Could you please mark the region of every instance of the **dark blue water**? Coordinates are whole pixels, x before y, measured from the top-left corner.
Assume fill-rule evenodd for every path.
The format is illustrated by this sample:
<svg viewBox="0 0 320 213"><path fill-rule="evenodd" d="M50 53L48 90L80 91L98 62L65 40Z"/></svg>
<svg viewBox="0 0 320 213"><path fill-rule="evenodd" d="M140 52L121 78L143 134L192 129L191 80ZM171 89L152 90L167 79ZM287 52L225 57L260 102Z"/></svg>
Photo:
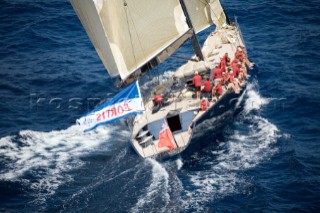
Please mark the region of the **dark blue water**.
<svg viewBox="0 0 320 213"><path fill-rule="evenodd" d="M74 121L102 101L113 96L117 91L114 87L69 2L65 0L40 1L36 0L2 0L0 10L0 202L0 212L218 212L320 212L320 117L319 72L320 52L320 4L317 0L301 1L278 0L254 1L223 1L225 7L231 17L237 15L250 57L256 63L256 68L251 74L251 79L241 112L227 125L222 133L189 155L183 155L175 159L160 163L152 160L141 160L129 146L130 132L122 122L97 129L86 134L79 133ZM181 61L170 59L157 68L156 72L172 71ZM192 50L190 44L186 44L179 53L190 54ZM199 38L202 42L210 32L206 30ZM147 89L149 84L144 84L143 88Z"/></svg>

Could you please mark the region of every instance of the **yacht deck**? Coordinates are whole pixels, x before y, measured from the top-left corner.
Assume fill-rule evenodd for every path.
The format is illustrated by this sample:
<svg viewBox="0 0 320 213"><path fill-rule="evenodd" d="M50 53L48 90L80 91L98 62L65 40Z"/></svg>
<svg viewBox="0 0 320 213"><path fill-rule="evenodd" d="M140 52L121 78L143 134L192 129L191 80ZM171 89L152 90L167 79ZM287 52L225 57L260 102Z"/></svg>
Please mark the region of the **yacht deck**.
<svg viewBox="0 0 320 213"><path fill-rule="evenodd" d="M189 143L192 135L188 130L191 123L201 117L206 111L198 111L200 104L200 100L193 98L191 93L184 88L180 90L171 92L165 106L161 107L159 111L155 113L152 112L152 99L148 100L145 105L145 113L135 117L132 138L132 143L137 152L144 158L157 156L159 153L168 152L170 148L164 147L159 148L158 145L159 140L158 135L161 129L165 119L169 113L176 112L180 115L180 119L182 123L182 129L178 131L173 131L173 135L175 140L175 150L180 149L185 149ZM230 27L214 31L206 40L202 49L205 58L205 62L199 62L189 61L184 65L177 69L174 75L179 78L192 78L195 70L199 69L199 73L206 76L210 75L210 71L219 63L223 55L227 52L230 58L233 58L238 45L244 45L239 32L236 27ZM209 108L215 104L214 102L210 102ZM185 119L181 117L184 113L187 115ZM138 139L143 136L143 139L139 140Z"/></svg>

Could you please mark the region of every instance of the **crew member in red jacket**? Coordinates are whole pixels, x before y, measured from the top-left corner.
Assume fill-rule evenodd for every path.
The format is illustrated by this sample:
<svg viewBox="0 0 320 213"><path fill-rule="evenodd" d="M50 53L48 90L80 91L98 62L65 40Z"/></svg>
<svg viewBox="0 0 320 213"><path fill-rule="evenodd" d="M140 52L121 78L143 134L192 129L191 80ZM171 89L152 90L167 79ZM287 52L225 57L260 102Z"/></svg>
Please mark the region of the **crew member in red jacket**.
<svg viewBox="0 0 320 213"><path fill-rule="evenodd" d="M214 84L217 85L220 81L222 78L222 72L221 67L220 69L217 65L213 71L213 76Z"/></svg>
<svg viewBox="0 0 320 213"><path fill-rule="evenodd" d="M199 99L200 99L201 92L202 78L198 73L196 70L194 77L193 78L193 83L195 87L196 91L196 98Z"/></svg>
<svg viewBox="0 0 320 213"><path fill-rule="evenodd" d="M229 59L227 51L223 57L222 57L221 61L225 61L225 65L226 63L227 67L230 62L230 57Z"/></svg>
<svg viewBox="0 0 320 213"><path fill-rule="evenodd" d="M233 75L234 77L238 77L239 73L240 75L241 62L236 62L238 63L233 63L232 66Z"/></svg>
<svg viewBox="0 0 320 213"><path fill-rule="evenodd" d="M212 90L214 97L215 95L216 99L220 99L219 98L223 93L222 85L220 82L218 85L214 87L213 92Z"/></svg>
<svg viewBox="0 0 320 213"><path fill-rule="evenodd" d="M200 104L200 110L202 111L206 111L209 106L209 102L207 98L203 98Z"/></svg>
<svg viewBox="0 0 320 213"><path fill-rule="evenodd" d="M163 97L161 95L157 95L156 91L155 93L154 91L153 107L153 109L158 106L161 107L163 104Z"/></svg>
<svg viewBox="0 0 320 213"><path fill-rule="evenodd" d="M207 77L205 82L202 84L203 88L202 93L203 91L203 97L205 97L209 99L211 99L211 97L212 85L209 77Z"/></svg>
<svg viewBox="0 0 320 213"><path fill-rule="evenodd" d="M204 89L203 87L203 92L209 93L210 91L211 93L211 86L212 88L211 83L211 82L209 77L207 77L205 82L203 83Z"/></svg>

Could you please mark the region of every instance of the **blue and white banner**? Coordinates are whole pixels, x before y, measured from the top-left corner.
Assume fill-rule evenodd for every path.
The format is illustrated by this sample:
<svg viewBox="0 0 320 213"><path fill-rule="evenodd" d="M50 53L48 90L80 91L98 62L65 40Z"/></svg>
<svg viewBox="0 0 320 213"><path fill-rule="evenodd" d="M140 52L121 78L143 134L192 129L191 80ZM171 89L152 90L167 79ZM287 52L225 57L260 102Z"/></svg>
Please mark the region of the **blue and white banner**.
<svg viewBox="0 0 320 213"><path fill-rule="evenodd" d="M81 126L84 131L88 131L93 129L100 125L105 124L116 121L126 116L132 115L139 114L143 113L145 109L144 110L143 100L139 88L138 82L136 82L131 84L120 92L115 97L110 100L99 106L95 109L79 119L77 119L77 124Z"/></svg>

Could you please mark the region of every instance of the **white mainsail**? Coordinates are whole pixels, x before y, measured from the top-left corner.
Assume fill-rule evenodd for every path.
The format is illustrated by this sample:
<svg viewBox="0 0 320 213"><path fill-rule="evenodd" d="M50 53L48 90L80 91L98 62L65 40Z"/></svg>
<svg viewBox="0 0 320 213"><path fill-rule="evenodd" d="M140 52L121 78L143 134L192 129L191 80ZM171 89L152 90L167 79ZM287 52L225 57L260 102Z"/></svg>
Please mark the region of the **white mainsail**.
<svg viewBox="0 0 320 213"><path fill-rule="evenodd" d="M184 0L187 10L196 33L197 33L209 27L214 24L215 24L217 28L219 28L224 24L226 23L226 16L219 0Z"/></svg>
<svg viewBox="0 0 320 213"><path fill-rule="evenodd" d="M180 38L187 40L189 37L184 36L189 30L184 13L178 0L78 0L70 0L70 1L76 12L109 74L113 77L119 75L123 81L133 73L162 52ZM166 54L172 54L173 52L169 50ZM181 45L184 41L179 42Z"/></svg>

